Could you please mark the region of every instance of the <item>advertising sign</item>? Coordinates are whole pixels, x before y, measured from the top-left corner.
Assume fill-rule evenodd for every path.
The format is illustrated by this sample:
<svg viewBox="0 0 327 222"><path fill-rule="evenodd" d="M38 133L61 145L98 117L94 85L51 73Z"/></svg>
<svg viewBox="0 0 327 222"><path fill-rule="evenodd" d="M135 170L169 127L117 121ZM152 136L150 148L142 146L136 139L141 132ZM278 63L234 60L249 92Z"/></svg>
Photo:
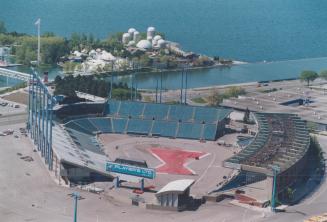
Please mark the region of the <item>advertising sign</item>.
<svg viewBox="0 0 327 222"><path fill-rule="evenodd" d="M156 175L155 169L150 168L146 168L128 165L112 162L107 162L106 165L106 171L111 172L129 175L146 178L150 179L154 179Z"/></svg>

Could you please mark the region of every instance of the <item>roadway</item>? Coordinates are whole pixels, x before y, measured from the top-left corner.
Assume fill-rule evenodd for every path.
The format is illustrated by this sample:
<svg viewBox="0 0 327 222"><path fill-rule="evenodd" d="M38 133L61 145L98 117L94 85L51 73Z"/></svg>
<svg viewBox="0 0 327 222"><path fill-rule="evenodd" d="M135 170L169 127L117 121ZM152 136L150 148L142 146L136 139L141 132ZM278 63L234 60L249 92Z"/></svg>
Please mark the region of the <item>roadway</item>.
<svg viewBox="0 0 327 222"><path fill-rule="evenodd" d="M30 74L20 72L7 69L3 68L0 68L0 75L3 76L7 77L12 78L18 79L24 81L28 81L30 77Z"/></svg>
<svg viewBox="0 0 327 222"><path fill-rule="evenodd" d="M21 123L26 123L27 119L27 113L25 112L21 112L23 113L17 113L9 115L6 115L0 116L0 126L4 126L9 125Z"/></svg>

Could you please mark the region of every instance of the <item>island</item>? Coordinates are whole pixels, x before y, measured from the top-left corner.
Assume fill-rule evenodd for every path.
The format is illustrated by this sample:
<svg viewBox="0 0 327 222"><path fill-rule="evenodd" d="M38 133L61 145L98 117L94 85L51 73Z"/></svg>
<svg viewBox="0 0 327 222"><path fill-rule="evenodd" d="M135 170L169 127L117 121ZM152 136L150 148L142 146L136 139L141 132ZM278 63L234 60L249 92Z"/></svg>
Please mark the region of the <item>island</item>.
<svg viewBox="0 0 327 222"><path fill-rule="evenodd" d="M41 67L54 66L59 65L65 74L82 75L102 74L114 72L122 75L137 71L149 72L172 71L178 71L184 69L212 68L218 66L226 66L243 63L229 59L224 59L218 56L213 57L183 50L180 44L169 40L165 38L165 34L157 31L155 27L148 27L146 32L140 32L133 28L128 29L126 32L119 32L111 35L107 38L102 40L96 38L91 34L88 35L84 34L74 33L68 38L58 36L51 32L44 32L41 36ZM23 33L11 32L7 32L3 22L0 34L0 51L4 55L0 57L2 66L10 66L9 62L5 61L4 53L11 54L14 62L20 64L31 66L31 62L37 60L37 37Z"/></svg>

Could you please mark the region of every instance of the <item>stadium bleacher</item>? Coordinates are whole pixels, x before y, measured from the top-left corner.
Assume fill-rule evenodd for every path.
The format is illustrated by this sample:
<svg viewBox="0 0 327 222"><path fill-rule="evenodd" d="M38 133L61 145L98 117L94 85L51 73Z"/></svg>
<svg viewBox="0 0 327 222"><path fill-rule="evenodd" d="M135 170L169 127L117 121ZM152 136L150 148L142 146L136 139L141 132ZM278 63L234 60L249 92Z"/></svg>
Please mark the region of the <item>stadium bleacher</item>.
<svg viewBox="0 0 327 222"><path fill-rule="evenodd" d="M163 120L167 119L168 109L170 107L164 104L156 104L148 103L150 104L145 104L143 116L144 119L150 119Z"/></svg>
<svg viewBox="0 0 327 222"><path fill-rule="evenodd" d="M217 131L223 129L225 124L224 120L231 112L229 109L221 108L198 107L194 106L158 104L138 102L121 101L111 100L107 104L102 117L87 117L78 119L74 119L65 124L66 127L88 134L101 133L123 133L159 136L177 138L196 139L215 140L218 134Z"/></svg>
<svg viewBox="0 0 327 222"><path fill-rule="evenodd" d="M192 122L193 118L194 108L193 106L175 105L171 105L170 108L169 117L168 115L168 120L186 122Z"/></svg>
<svg viewBox="0 0 327 222"><path fill-rule="evenodd" d="M216 136L216 125L214 124L205 124L203 134L203 138L207 140L215 140Z"/></svg>
<svg viewBox="0 0 327 222"><path fill-rule="evenodd" d="M178 132L177 137L182 138L200 139L202 138L201 131L202 133L203 124L195 123L180 123Z"/></svg>
<svg viewBox="0 0 327 222"><path fill-rule="evenodd" d="M88 120L90 119L76 119L78 120L74 121L75 124L83 128L89 130L87 131L93 132L97 131L97 128Z"/></svg>
<svg viewBox="0 0 327 222"><path fill-rule="evenodd" d="M133 102L131 105L131 103L126 101L122 101L120 107L118 114L119 116L124 117L130 117L128 116L135 118L140 118L142 114L144 106L144 105L139 103Z"/></svg>
<svg viewBox="0 0 327 222"><path fill-rule="evenodd" d="M119 118L113 118L112 121L113 129L113 133L125 133L126 131L126 127L127 119Z"/></svg>
<svg viewBox="0 0 327 222"><path fill-rule="evenodd" d="M74 142L79 148L80 149L84 151L87 150L91 151L95 153L101 154L101 155L105 153L102 151L100 146L95 137L86 136L85 134L79 131L75 130L71 129L73 130L69 130L68 132Z"/></svg>
<svg viewBox="0 0 327 222"><path fill-rule="evenodd" d="M88 119L92 125L96 127L98 132L107 133L111 133L112 131L112 127L111 118L100 117L98 118L88 118Z"/></svg>
<svg viewBox="0 0 327 222"><path fill-rule="evenodd" d="M165 137L176 137L177 124L179 124L175 121L155 121L152 130L152 135L155 135Z"/></svg>
<svg viewBox="0 0 327 222"><path fill-rule="evenodd" d="M149 120L135 119L130 119L128 122L127 133L139 134L148 135L150 131L152 123L153 122Z"/></svg>
<svg viewBox="0 0 327 222"><path fill-rule="evenodd" d="M280 167L281 171L284 171L288 169L303 157L306 153L310 144L310 137L305 122L301 120L298 116L291 114L269 113L256 113L255 115L259 129L255 139L250 144L237 154L225 161L234 164L239 164L253 166L270 169L272 165L276 165Z"/></svg>

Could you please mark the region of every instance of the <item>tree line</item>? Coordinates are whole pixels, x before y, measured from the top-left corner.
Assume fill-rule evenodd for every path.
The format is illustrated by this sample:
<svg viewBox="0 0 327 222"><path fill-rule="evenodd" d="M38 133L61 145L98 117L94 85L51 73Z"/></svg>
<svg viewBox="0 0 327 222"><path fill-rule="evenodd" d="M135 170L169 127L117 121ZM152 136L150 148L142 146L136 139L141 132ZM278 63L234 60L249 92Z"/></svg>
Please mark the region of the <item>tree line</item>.
<svg viewBox="0 0 327 222"><path fill-rule="evenodd" d="M69 53L76 50L80 51L84 49L90 50L97 48L101 48L111 52L116 56L126 57L128 55L121 42L122 32L116 33L103 40L96 38L91 34L87 35L86 34L72 33L69 38L65 38L58 36L51 32L44 32L41 37L41 64L52 65L57 64L60 60L60 58L69 55ZM16 58L16 62L21 63L26 65L30 65L30 62L37 60L37 37L23 33L9 32L8 33L4 22L0 21L0 46L12 46L12 53Z"/></svg>
<svg viewBox="0 0 327 222"><path fill-rule="evenodd" d="M96 78L98 77L92 76L81 76L79 75L75 77L71 75L68 75L63 78L59 76L56 77L54 82L55 84L55 88L54 95L64 95L68 97L77 97L76 92L74 91L78 91L105 98L107 98L111 89L111 85L108 81L101 79ZM131 89L126 83L118 82L120 83L113 83L112 86L113 87L112 92L112 98L122 100L129 100L131 97L131 93L133 93L133 98L135 95L135 88ZM141 100L141 94L137 92L136 95L136 99Z"/></svg>
<svg viewBox="0 0 327 222"><path fill-rule="evenodd" d="M222 93L221 93L217 90L212 90L208 97L205 99L208 101L208 105L211 106L219 106L219 104L223 102L224 99L232 98L233 97L237 97L240 95L245 95L246 93L245 89L244 89L241 87L236 86L232 86L228 88Z"/></svg>
<svg viewBox="0 0 327 222"><path fill-rule="evenodd" d="M310 70L304 70L306 71L302 71L300 75L300 79L302 82L306 82L308 87L310 84L310 82L312 82L318 78L321 78L327 80L327 70L322 71L318 74L317 72Z"/></svg>

